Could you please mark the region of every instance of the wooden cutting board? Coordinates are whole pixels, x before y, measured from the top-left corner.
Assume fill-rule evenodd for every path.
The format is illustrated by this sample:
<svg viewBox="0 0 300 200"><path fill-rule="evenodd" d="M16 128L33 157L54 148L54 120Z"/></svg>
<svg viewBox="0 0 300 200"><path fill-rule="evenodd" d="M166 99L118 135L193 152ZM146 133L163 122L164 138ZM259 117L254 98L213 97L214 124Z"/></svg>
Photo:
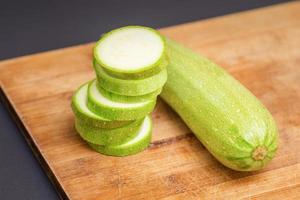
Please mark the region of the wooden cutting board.
<svg viewBox="0 0 300 200"><path fill-rule="evenodd" d="M26 138L50 176L63 198L91 200L90 199L206 199L300 199L300 3L299 1L211 19L162 29L162 33L207 56L223 67L239 80L257 96L273 114L280 130L280 146L277 156L264 170L249 173L232 171L218 163L192 134L181 120L162 100L158 100L158 104L153 114L154 128L152 143L148 149L136 155L122 158L105 156L92 151L76 134L74 128L74 118L70 106L71 95L78 86L95 76L91 66L93 43L4 61L0 62L0 77L2 89L17 115Z"/></svg>

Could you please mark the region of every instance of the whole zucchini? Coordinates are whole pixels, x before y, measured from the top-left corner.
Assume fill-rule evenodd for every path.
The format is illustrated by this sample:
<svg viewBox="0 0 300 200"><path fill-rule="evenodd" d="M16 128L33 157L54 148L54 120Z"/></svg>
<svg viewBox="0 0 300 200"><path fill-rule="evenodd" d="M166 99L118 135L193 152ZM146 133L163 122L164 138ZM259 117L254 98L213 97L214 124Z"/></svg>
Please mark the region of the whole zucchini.
<svg viewBox="0 0 300 200"><path fill-rule="evenodd" d="M277 148L278 140L278 132L274 121L270 113L252 93L221 68L209 60L178 44L171 40L166 38L167 49L167 55L169 58L169 64L167 67L168 79L161 94L162 98L180 115L183 120L207 149L214 155L216 159L229 168L240 171L250 171L259 170L269 162L273 157Z"/></svg>

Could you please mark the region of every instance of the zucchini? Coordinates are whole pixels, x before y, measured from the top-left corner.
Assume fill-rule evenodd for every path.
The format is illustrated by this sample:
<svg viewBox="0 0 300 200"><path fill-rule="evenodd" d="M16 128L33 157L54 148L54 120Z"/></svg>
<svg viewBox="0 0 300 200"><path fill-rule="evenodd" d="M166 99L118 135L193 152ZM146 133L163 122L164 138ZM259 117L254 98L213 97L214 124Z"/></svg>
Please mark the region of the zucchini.
<svg viewBox="0 0 300 200"><path fill-rule="evenodd" d="M72 98L71 106L74 113L77 119L81 121L81 123L91 127L104 128L111 129L120 127L124 126L133 122L133 120L121 121L113 121L97 115L90 110L87 106L87 94L89 82L81 86L75 93Z"/></svg>
<svg viewBox="0 0 300 200"><path fill-rule="evenodd" d="M138 135L134 138L133 139L119 145L99 145L88 142L89 146L93 149L98 152L106 155L117 156L125 156L135 154L143 150L149 146L151 140L152 130L152 121L150 117L146 117L138 132Z"/></svg>
<svg viewBox="0 0 300 200"><path fill-rule="evenodd" d="M138 26L127 26L117 29L113 30L103 35L100 39L96 44L94 50L94 56L97 61L97 63L110 73L116 75L116 76L129 77L133 75L137 75L137 77L141 77L146 76L154 72L161 70L161 64L164 60L165 50L165 45L164 40L157 31L153 29L148 27Z"/></svg>
<svg viewBox="0 0 300 200"><path fill-rule="evenodd" d="M168 74L168 80L160 96L181 116L183 120L207 149L214 155L216 159L229 168L240 171L249 171L258 170L264 167L273 157L276 151L278 142L278 132L274 121L270 113L252 93L221 68L209 60L201 56L169 39L166 39L167 49L167 56L169 57Z"/></svg>
<svg viewBox="0 0 300 200"><path fill-rule="evenodd" d="M127 80L118 78L111 76L105 72L101 66L97 64L97 63L94 59L93 65L96 72L98 81L101 87L102 87L106 90L116 94L130 96L136 96L147 95L145 94L151 93L163 87L163 86L167 80L167 73L166 69L164 69L158 73L146 78L142 79L135 79Z"/></svg>
<svg viewBox="0 0 300 200"><path fill-rule="evenodd" d="M152 100L142 102L134 103L128 103L113 101L107 98L98 90L97 85L97 81L95 80L89 84L88 93L88 100L87 105L89 109L98 115L106 118L112 120L117 120L121 121L124 120L126 121L138 119L142 118L149 114L154 109L156 102L156 98L150 99Z"/></svg>
<svg viewBox="0 0 300 200"><path fill-rule="evenodd" d="M160 88L157 90L151 93L139 96L131 96L119 95L108 91L101 87L99 83L97 85L98 90L100 91L102 95L109 99L113 101L124 102L126 103L131 102L141 102L148 101L152 99L156 99L159 94L161 93L162 89L163 88Z"/></svg>
<svg viewBox="0 0 300 200"><path fill-rule="evenodd" d="M123 143L127 142L132 139L138 135L138 131L141 125L145 119L144 118L142 119L136 120L133 122L127 125L118 128L112 129L106 129L98 128L87 126L84 124L82 124L80 120L76 120L75 123L75 128L81 137L86 141L94 144L101 145L119 145Z"/></svg>

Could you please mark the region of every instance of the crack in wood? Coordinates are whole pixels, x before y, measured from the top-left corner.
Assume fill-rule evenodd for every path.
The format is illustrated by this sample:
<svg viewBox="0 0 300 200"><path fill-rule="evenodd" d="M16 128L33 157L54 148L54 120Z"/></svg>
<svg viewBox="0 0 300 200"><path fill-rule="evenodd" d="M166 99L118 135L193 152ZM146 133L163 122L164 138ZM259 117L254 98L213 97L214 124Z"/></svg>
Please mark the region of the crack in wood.
<svg viewBox="0 0 300 200"><path fill-rule="evenodd" d="M182 140L184 139L193 138L194 136L191 132L189 133L169 138L167 138L159 140L152 142L151 143L149 147L149 149L155 149L163 146L170 145L177 142Z"/></svg>

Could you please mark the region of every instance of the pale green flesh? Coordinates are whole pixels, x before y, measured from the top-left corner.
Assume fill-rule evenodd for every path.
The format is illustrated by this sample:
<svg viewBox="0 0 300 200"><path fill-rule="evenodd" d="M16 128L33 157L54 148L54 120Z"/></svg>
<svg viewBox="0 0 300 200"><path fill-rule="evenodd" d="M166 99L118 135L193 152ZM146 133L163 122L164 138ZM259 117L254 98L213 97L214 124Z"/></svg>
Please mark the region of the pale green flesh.
<svg viewBox="0 0 300 200"><path fill-rule="evenodd" d="M161 93L162 89L163 88L160 88L157 90L151 93L139 96L131 96L119 95L108 91L101 87L100 84L97 84L97 87L100 92L107 98L112 100L113 101L123 102L126 103L143 102L151 100L156 99L159 94Z"/></svg>
<svg viewBox="0 0 300 200"><path fill-rule="evenodd" d="M111 76L104 71L102 67L97 64L95 60L94 59L93 65L94 63L94 68L96 72L99 83L103 88L113 93L120 94L118 95L134 96L138 96L145 95L149 93L153 92L163 87L163 86L167 80L167 71L168 70L164 69L157 74L154 75L143 79L129 80L121 79L114 77Z"/></svg>
<svg viewBox="0 0 300 200"><path fill-rule="evenodd" d="M81 120L76 120L75 123L75 127L77 131L84 140L91 143L99 145L119 145L127 142L131 140L137 136L141 125L146 119L145 118L143 119L135 120L130 124L123 126L119 128L111 129L106 129L96 128L88 126L86 126L79 121Z"/></svg>
<svg viewBox="0 0 300 200"><path fill-rule="evenodd" d="M125 75L144 72L150 69L157 67L161 61L164 56L165 48L164 40L157 31L148 27L136 26L126 26L109 32L102 36L95 46L94 51L94 56L99 64L107 70L115 74Z"/></svg>
<svg viewBox="0 0 300 200"><path fill-rule="evenodd" d="M125 125L129 124L133 121L132 120L124 121L113 121L106 118L100 116L92 112L87 106L87 98L88 86L89 82L87 83L86 83L77 90L73 96L71 106L74 113L77 119L87 126L102 128L114 128L121 127Z"/></svg>
<svg viewBox="0 0 300 200"><path fill-rule="evenodd" d="M156 103L156 99L155 98L148 101L136 103L128 103L113 101L107 98L103 95L101 93L98 89L96 85L96 80L95 80L90 83L88 91L88 108L97 114L111 120L133 120L142 118L149 114L154 108Z"/></svg>
<svg viewBox="0 0 300 200"><path fill-rule="evenodd" d="M265 107L258 101L256 97L231 76L221 68L205 58L200 56L168 39L166 39L167 49L167 56L169 57L168 74L168 79L161 94L161 96L181 117L197 137L216 158L226 166L235 170L246 171L251 171L261 169L273 157L277 147L278 134L276 125L271 115ZM259 146L264 146L268 151L267 156L262 160L255 161L252 157L252 152Z"/></svg>
<svg viewBox="0 0 300 200"><path fill-rule="evenodd" d="M92 143L88 143L94 150L98 152L106 155L117 156L125 156L135 154L142 151L143 150L148 147L151 141L152 129L152 122L150 117L147 117L146 119L141 126L136 137L122 144L118 145L97 145Z"/></svg>

